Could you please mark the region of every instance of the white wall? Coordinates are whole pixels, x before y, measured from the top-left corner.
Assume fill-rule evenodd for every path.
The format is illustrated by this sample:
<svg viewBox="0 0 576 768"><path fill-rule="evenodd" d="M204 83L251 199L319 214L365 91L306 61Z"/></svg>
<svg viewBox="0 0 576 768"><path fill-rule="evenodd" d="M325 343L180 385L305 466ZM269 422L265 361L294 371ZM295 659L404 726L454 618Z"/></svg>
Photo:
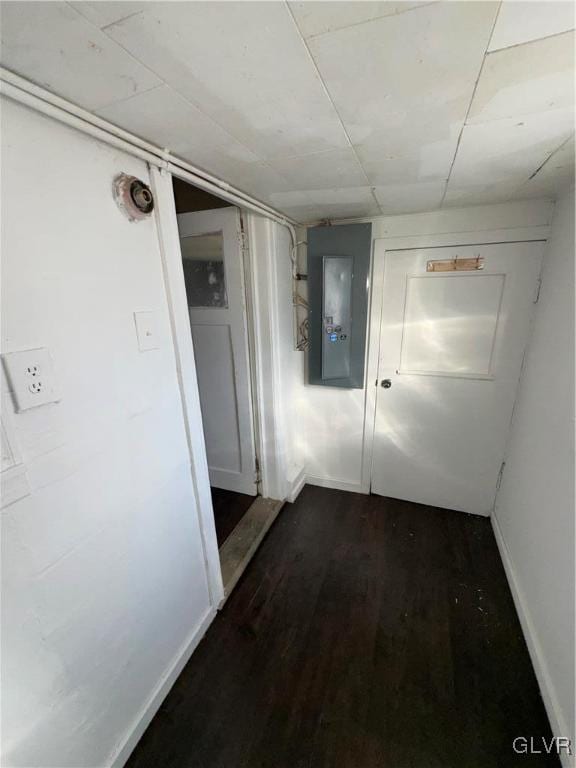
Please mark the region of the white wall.
<svg viewBox="0 0 576 768"><path fill-rule="evenodd" d="M282 372L281 411L287 441L287 468L288 495L297 490L300 482L304 480L303 463L298 444L298 425L296 417L296 403L299 389L303 376L304 352L295 350L293 297L292 293L293 287L291 257L291 248L292 244L289 229L274 222L270 222L274 232L275 247L274 252L277 266L276 273L276 296L278 304L278 317L279 327L287 331L281 335L279 352L280 358L280 367Z"/></svg>
<svg viewBox="0 0 576 768"><path fill-rule="evenodd" d="M555 735L571 737L576 745L574 685L575 520L574 501L574 404L574 286L575 282L574 191L558 200L544 263L542 287L513 419L502 482L497 499L494 523L516 602Z"/></svg>
<svg viewBox="0 0 576 768"><path fill-rule="evenodd" d="M255 214L248 214L250 260L249 291L255 308L253 316L258 342L255 346L257 385L260 422L260 453L266 456L263 493L274 498L293 500L304 483L304 467L297 440L297 394L303 378L303 353L294 349L292 297L291 238L287 228Z"/></svg>
<svg viewBox="0 0 576 768"><path fill-rule="evenodd" d="M369 434L364 435L367 388L351 390L307 385L303 377L297 394L299 423L298 438L299 449L304 461L308 482L354 491L369 492ZM382 239L395 247L412 247L431 244L442 245L469 243L496 242L502 239L525 239L529 237L546 237L554 205L549 201L527 201L523 202L456 209L449 209L428 213L381 217L372 220L373 239ZM373 385L377 371L367 370L367 381ZM305 254L302 248L302 269L305 270ZM365 462L363 475L363 454L368 456Z"/></svg>
<svg viewBox="0 0 576 768"><path fill-rule="evenodd" d="M45 345L52 353L62 402L15 415L9 394L3 391L3 418L9 422L23 459L23 498L2 509L2 733L4 766L107 766L125 742L157 688L212 615L180 399L155 219L130 224L117 209L111 193L112 178L121 170L148 179L146 164L6 100L2 112L2 353ZM138 352L133 315L137 309L158 312L160 349L144 353Z"/></svg>

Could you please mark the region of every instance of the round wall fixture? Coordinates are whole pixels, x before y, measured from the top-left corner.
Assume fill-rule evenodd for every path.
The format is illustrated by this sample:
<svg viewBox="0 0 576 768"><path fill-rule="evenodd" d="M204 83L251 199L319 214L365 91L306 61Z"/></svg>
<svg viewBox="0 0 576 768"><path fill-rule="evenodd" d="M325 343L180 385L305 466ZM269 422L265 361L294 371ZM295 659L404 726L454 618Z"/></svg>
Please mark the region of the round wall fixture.
<svg viewBox="0 0 576 768"><path fill-rule="evenodd" d="M149 186L139 179L133 176L122 173L114 179L114 196L117 204L130 221L138 221L149 217L154 208L154 198Z"/></svg>

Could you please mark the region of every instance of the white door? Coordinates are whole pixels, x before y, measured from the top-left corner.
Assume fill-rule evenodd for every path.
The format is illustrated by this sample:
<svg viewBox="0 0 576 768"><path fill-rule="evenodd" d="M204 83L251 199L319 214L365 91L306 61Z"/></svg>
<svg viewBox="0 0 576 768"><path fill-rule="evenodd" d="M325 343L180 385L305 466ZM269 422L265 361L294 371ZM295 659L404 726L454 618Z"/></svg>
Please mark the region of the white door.
<svg viewBox="0 0 576 768"><path fill-rule="evenodd" d="M376 249L376 258L384 258L384 270L374 439L371 484L374 493L440 507L485 515L492 510L537 289L543 248L542 243L516 243L385 252L381 242ZM452 259L480 258L481 271L427 271L427 262L434 261L429 269L450 269Z"/></svg>
<svg viewBox="0 0 576 768"><path fill-rule="evenodd" d="M203 422L211 486L256 496L255 446L250 378L247 325L239 213L238 209L232 207L178 215L178 223Z"/></svg>

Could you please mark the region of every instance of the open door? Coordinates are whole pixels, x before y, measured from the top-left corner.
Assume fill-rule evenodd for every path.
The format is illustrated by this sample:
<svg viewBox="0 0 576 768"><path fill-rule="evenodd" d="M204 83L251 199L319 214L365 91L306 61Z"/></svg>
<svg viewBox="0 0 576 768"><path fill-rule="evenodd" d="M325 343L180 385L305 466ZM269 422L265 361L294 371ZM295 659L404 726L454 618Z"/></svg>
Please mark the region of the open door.
<svg viewBox="0 0 576 768"><path fill-rule="evenodd" d="M204 432L211 486L250 495L257 495L255 446L249 359L248 337L239 210L233 207L177 215L203 421Z"/></svg>
<svg viewBox="0 0 576 768"><path fill-rule="evenodd" d="M439 507L486 515L492 511L538 284L543 245L535 242L469 246L384 252L383 243L376 246L376 258L385 258L384 285L374 289L383 291L371 490L378 494Z"/></svg>

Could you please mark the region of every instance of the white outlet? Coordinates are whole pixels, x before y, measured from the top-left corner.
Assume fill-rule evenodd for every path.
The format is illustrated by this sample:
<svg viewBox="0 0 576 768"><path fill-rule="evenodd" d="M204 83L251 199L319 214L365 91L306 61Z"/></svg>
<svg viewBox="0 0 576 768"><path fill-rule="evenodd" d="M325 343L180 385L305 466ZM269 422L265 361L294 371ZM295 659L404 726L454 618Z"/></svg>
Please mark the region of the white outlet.
<svg viewBox="0 0 576 768"><path fill-rule="evenodd" d="M56 402L60 399L56 392L53 365L49 350L44 348L9 353L2 355L6 372L11 388L17 412L49 403Z"/></svg>

